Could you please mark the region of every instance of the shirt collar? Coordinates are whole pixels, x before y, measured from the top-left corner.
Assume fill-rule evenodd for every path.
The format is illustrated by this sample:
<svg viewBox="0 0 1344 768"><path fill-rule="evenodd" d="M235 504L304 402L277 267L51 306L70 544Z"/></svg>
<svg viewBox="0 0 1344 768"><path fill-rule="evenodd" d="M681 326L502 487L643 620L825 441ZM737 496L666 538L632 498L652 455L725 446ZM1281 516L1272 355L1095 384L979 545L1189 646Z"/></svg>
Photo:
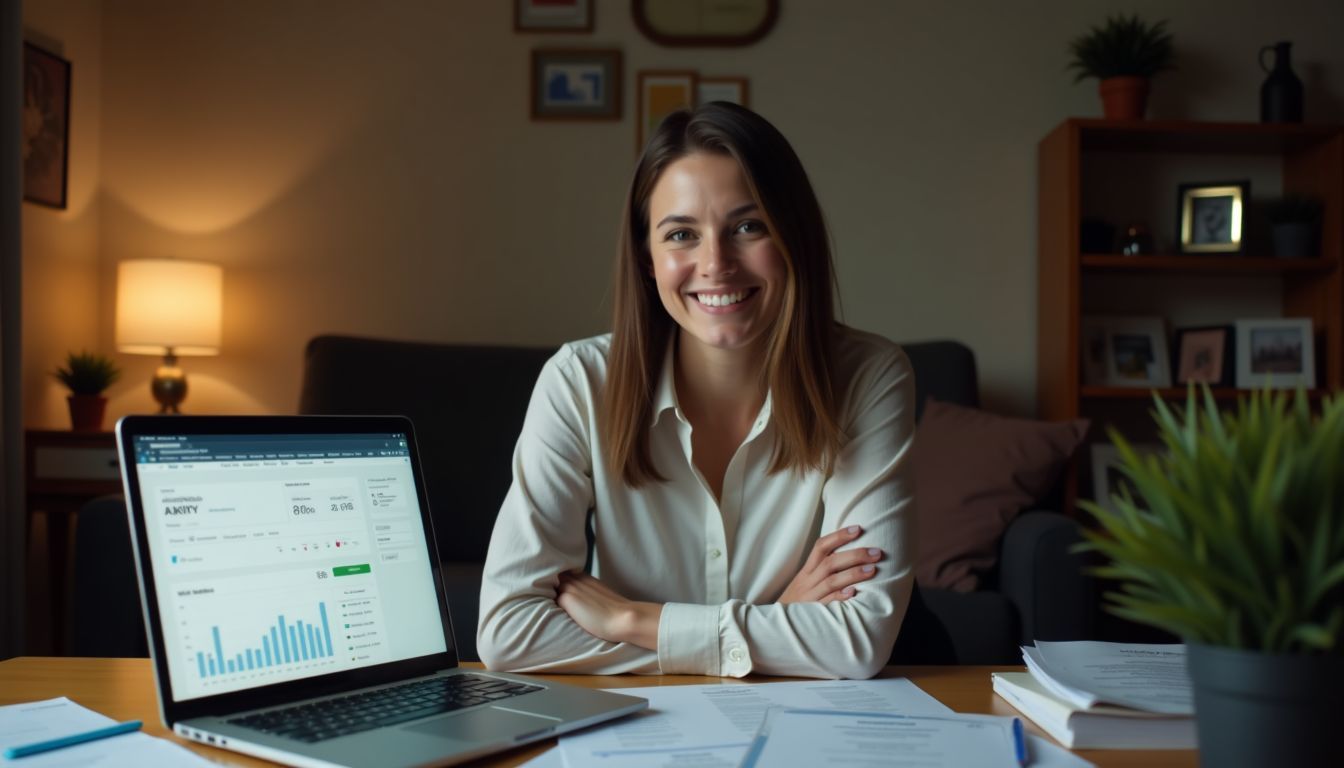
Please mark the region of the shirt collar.
<svg viewBox="0 0 1344 768"><path fill-rule="evenodd" d="M688 423L679 405L675 385L675 374L674 367L676 344L677 344L675 331L666 346L662 365L652 404L650 426L656 426L663 414L669 410L673 411L677 419L683 423ZM750 435L752 437L759 433L769 421L772 414L772 394L768 389L766 396Z"/></svg>

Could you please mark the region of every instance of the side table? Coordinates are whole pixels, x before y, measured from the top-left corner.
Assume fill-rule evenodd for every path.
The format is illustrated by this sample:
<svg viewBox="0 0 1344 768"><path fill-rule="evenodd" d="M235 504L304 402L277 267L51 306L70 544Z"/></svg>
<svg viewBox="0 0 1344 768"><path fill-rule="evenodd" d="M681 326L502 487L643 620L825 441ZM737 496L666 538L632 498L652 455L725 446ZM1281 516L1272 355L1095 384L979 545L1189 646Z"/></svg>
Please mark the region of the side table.
<svg viewBox="0 0 1344 768"><path fill-rule="evenodd" d="M45 513L47 522L47 574L51 603L52 642L57 654L63 650L65 642L67 572L69 559L71 521L84 503L98 496L123 492L114 434L108 431L83 432L25 429L25 476L27 523L31 532L37 512Z"/></svg>

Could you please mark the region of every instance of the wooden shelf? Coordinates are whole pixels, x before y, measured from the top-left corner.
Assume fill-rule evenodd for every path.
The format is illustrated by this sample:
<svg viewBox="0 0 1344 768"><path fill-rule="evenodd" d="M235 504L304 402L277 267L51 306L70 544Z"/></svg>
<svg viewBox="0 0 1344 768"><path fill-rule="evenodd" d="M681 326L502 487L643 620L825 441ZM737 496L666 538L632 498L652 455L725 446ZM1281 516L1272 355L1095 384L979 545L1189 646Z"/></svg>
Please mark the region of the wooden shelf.
<svg viewBox="0 0 1344 768"><path fill-rule="evenodd" d="M1081 259L1082 270L1087 273L1104 273L1108 272L1133 273L1207 274L1212 273L1235 275L1262 274L1327 274L1336 269L1336 260L1326 258L1298 259L1255 256L1212 256L1176 254L1162 254L1129 256L1114 254L1082 254Z"/></svg>
<svg viewBox="0 0 1344 768"><path fill-rule="evenodd" d="M1174 121L1115 121L1100 119L1073 118L1066 122L1077 127L1079 134L1079 150L1085 151L1161 152L1187 154L1278 154L1300 150L1315 144L1330 141L1340 130L1341 126L1320 124L1280 124Z"/></svg>
<svg viewBox="0 0 1344 768"><path fill-rule="evenodd" d="M1162 399L1184 401L1189 393L1185 387L1162 388L1155 390L1131 387L1083 386L1080 390L1081 397L1085 399L1102 400L1138 400L1151 401L1153 391L1158 392ZM1215 399L1221 401L1234 401L1239 396L1248 394L1252 391L1227 387L1214 387L1211 391ZM1307 391L1309 398L1316 400L1327 394L1323 389L1312 389ZM1196 397L1202 401L1202 393L1196 389ZM1291 395L1294 390L1283 390Z"/></svg>

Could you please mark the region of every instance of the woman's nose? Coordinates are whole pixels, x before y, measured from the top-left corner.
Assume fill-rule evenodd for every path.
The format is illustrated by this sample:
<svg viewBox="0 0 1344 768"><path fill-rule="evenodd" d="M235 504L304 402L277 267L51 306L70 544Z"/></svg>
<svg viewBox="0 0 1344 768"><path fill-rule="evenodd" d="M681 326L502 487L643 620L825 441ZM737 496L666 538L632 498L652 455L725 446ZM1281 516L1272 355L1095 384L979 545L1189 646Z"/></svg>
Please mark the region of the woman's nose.
<svg viewBox="0 0 1344 768"><path fill-rule="evenodd" d="M736 268L736 262L730 245L724 243L722 239L717 237L710 237L702 240L698 255L698 270L702 277L714 277L732 274Z"/></svg>

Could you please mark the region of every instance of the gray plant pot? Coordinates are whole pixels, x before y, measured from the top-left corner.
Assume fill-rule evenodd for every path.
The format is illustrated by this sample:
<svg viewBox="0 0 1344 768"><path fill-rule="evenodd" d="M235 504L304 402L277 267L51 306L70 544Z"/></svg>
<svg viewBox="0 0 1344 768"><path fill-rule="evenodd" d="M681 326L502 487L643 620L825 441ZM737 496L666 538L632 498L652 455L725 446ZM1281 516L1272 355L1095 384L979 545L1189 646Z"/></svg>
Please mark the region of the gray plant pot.
<svg viewBox="0 0 1344 768"><path fill-rule="evenodd" d="M1192 644L1188 645L1188 669L1193 685L1201 766L1224 768L1275 766L1311 766L1337 764L1340 752L1341 713L1344 709L1344 657L1279 655Z"/></svg>
<svg viewBox="0 0 1344 768"><path fill-rule="evenodd" d="M1317 233L1317 226L1315 222L1291 222L1272 225L1272 240L1274 255L1281 258L1314 258L1318 256Z"/></svg>

